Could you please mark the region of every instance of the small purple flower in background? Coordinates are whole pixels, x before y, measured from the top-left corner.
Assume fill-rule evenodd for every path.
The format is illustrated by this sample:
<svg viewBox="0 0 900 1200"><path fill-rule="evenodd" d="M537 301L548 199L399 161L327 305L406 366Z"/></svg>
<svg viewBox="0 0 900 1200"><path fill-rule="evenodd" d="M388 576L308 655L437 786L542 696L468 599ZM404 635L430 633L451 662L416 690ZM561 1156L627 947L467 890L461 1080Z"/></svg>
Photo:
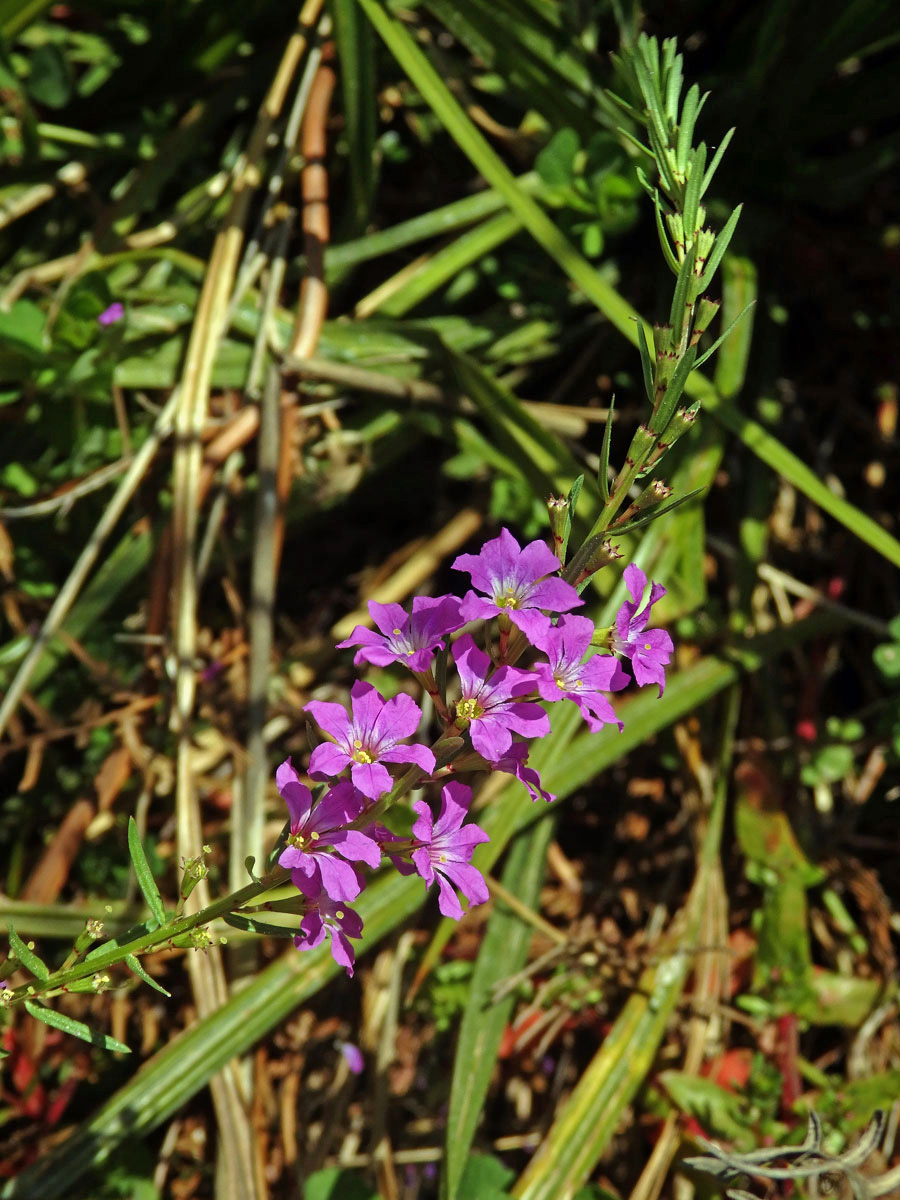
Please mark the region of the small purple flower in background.
<svg viewBox="0 0 900 1200"><path fill-rule="evenodd" d="M598 732L605 723L618 725L620 732L623 726L603 692L622 690L630 680L616 658L610 655L595 655L582 662L594 633L593 621L584 617L571 615L561 617L556 627L549 625L535 638L535 645L548 656L549 662L536 662L534 669L538 676L538 692L545 701L568 699L575 702L592 732Z"/></svg>
<svg viewBox="0 0 900 1200"><path fill-rule="evenodd" d="M527 766L529 752L526 743L513 741L503 758L489 764L492 769L511 774L525 786L533 802L542 799L549 803L556 799L556 795L543 788L538 771L534 768Z"/></svg>
<svg viewBox="0 0 900 1200"><path fill-rule="evenodd" d="M493 618L503 613L530 639L547 623L541 609L556 613L568 611L583 604L574 587L559 578L546 578L559 570L559 560L542 541L536 540L521 549L515 537L504 528L497 538L485 543L478 555L464 554L457 557L453 564L454 569L469 573L473 586L488 596L480 596L471 590L462 601L461 614L464 621Z"/></svg>
<svg viewBox="0 0 900 1200"><path fill-rule="evenodd" d="M314 806L311 792L300 780L289 758L279 766L276 773L276 785L290 812L290 832L286 846L279 858L279 865L291 871L293 883L308 897L313 898L323 891L334 900L353 900L359 895L362 886L357 871L345 859L363 862L376 869L382 860L379 844L367 833L344 828L364 811L364 799L349 781L341 781L333 787Z"/></svg>
<svg viewBox="0 0 900 1200"><path fill-rule="evenodd" d="M471 905L483 903L489 899L489 892L482 875L470 862L476 845L489 841L489 836L475 823L462 827L471 799L471 789L461 782L451 781L442 788L440 813L435 823L429 804L420 800L412 805L418 816L412 828L412 836L421 844L410 853L416 871L429 886L437 879L439 891L439 910L445 916L459 920L464 913L451 884L457 886Z"/></svg>
<svg viewBox="0 0 900 1200"><path fill-rule="evenodd" d="M336 646L340 649L356 645L363 647L354 655L354 664L358 666L365 662L382 667L396 662L416 672L424 672L430 669L435 649L444 645L442 637L457 630L465 623L460 614L461 601L455 596L430 597L416 596L413 601L411 615L398 604L383 605L371 600L368 605L369 612L380 633L376 633L360 625L356 626L351 636Z"/></svg>
<svg viewBox="0 0 900 1200"><path fill-rule="evenodd" d="M659 684L659 697L663 694L665 683L665 669L674 648L670 635L663 629L646 630L651 608L668 591L662 584L652 583L647 603L641 609L640 605L648 582L645 574L637 565L631 564L624 570L624 579L633 600L623 603L617 614L613 648L631 660L635 679L640 686L651 682Z"/></svg>
<svg viewBox="0 0 900 1200"><path fill-rule="evenodd" d="M308 912L300 923L300 932L294 934L294 944L298 950L312 950L321 945L327 933L331 940L331 956L338 965L347 968L347 974L353 979L354 949L346 939L362 937L363 925L361 916L339 900L333 900L323 892L311 904Z"/></svg>
<svg viewBox="0 0 900 1200"><path fill-rule="evenodd" d="M363 1054L359 1046L351 1042L339 1042L339 1048L346 1062L349 1069L354 1075L358 1075L362 1073L365 1067L365 1062Z"/></svg>
<svg viewBox="0 0 900 1200"><path fill-rule="evenodd" d="M392 788L393 780L383 763L415 763L430 775L435 765L434 753L428 748L418 744L401 745L399 740L415 733L421 718L421 710L411 697L402 692L386 702L371 684L358 680L351 689L352 718L341 705L330 702L311 701L305 706L322 729L334 737L337 744L323 743L312 751L308 774L317 779L336 777L349 765L354 786L368 798L374 800Z"/></svg>
<svg viewBox="0 0 900 1200"><path fill-rule="evenodd" d="M109 326L118 322L124 317L124 307L121 302L117 301L109 305L97 318L98 323L103 326Z"/></svg>
<svg viewBox="0 0 900 1200"><path fill-rule="evenodd" d="M457 719L467 720L473 746L487 761L495 762L506 754L512 742L511 732L516 732L528 738L546 736L550 731L549 717L538 704L515 699L533 691L536 681L534 673L503 665L487 680L490 663L488 656L476 647L470 634L457 639L452 651L461 681L461 697L456 706Z"/></svg>

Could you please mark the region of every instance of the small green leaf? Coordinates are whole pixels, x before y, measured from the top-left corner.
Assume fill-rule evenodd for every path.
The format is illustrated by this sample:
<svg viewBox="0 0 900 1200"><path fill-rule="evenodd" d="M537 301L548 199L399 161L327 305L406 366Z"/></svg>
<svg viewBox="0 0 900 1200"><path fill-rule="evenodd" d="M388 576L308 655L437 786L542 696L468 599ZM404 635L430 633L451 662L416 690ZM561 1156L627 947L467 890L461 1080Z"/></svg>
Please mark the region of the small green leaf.
<svg viewBox="0 0 900 1200"><path fill-rule="evenodd" d="M895 680L900 678L900 644L894 643L885 643L877 646L873 653L874 664L886 680Z"/></svg>
<svg viewBox="0 0 900 1200"><path fill-rule="evenodd" d="M10 949L21 964L36 978L43 981L48 979L50 975L50 970L37 954L26 945L15 931L14 927L10 923L8 930Z"/></svg>
<svg viewBox="0 0 900 1200"><path fill-rule="evenodd" d="M580 141L577 132L570 128L564 128L556 132L544 148L540 151L535 161L535 168L544 183L556 187L567 187L574 178L574 160L580 148Z"/></svg>
<svg viewBox="0 0 900 1200"><path fill-rule="evenodd" d="M478 1197L478 1200L502 1200L510 1195L506 1188L514 1177L514 1172L492 1155L482 1154L473 1154L468 1158L462 1178L459 1193L460 1197Z"/></svg>
<svg viewBox="0 0 900 1200"><path fill-rule="evenodd" d="M166 916L164 905L145 854L134 818L130 816L128 827L128 846L138 883L153 916L161 926L165 924Z"/></svg>
<svg viewBox="0 0 900 1200"><path fill-rule="evenodd" d="M314 1172L306 1179L303 1191L306 1200L379 1200L378 1196L358 1173L336 1166L324 1168Z"/></svg>
<svg viewBox="0 0 900 1200"><path fill-rule="evenodd" d="M130 1053L130 1048L110 1036L93 1029L83 1023L33 1001L26 999L23 1004L31 1016L47 1025L79 1038L95 1046L114 1051Z"/></svg>
<svg viewBox="0 0 900 1200"><path fill-rule="evenodd" d="M133 973L154 989L167 997L171 998L171 994L146 972L136 955L130 954L125 957L125 963Z"/></svg>
<svg viewBox="0 0 900 1200"><path fill-rule="evenodd" d="M28 80L28 93L37 103L52 108L64 108L72 97L72 71L68 59L59 46L50 41L36 47L30 57L30 72Z"/></svg>

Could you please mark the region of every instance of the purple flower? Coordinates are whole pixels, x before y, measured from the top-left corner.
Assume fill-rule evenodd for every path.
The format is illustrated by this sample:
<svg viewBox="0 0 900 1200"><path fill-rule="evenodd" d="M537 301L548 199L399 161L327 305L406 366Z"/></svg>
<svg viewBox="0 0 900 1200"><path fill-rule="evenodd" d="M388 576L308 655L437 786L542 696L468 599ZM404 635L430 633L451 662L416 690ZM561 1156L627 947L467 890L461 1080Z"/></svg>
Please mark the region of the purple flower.
<svg viewBox="0 0 900 1200"><path fill-rule="evenodd" d="M279 858L279 865L291 871L293 883L308 897L313 898L323 891L335 901L353 900L359 895L362 886L358 873L345 859L364 862L372 868L380 866L381 853L378 843L370 836L360 831L345 828L364 811L365 800L349 781L341 781L331 788L314 807L311 790L302 784L289 758L278 767L276 774L277 787L290 812L290 832L286 846Z"/></svg>
<svg viewBox="0 0 900 1200"><path fill-rule="evenodd" d="M461 782L451 781L442 788L441 809L436 823L427 802L421 801L412 804L418 816L412 828L412 835L420 843L410 854L416 871L429 886L437 879L439 891L439 910L445 916L458 920L464 915L458 898L451 885L457 886L472 906L487 901L490 895L482 875L470 862L476 845L490 840L486 832L474 823L461 827L471 800L471 789Z"/></svg>
<svg viewBox="0 0 900 1200"><path fill-rule="evenodd" d="M545 701L568 699L576 703L591 731L598 732L605 723L617 724L621 732L623 726L603 692L622 690L630 680L616 658L610 655L595 655L582 662L594 632L593 622L585 617L571 615L561 617L556 627L549 625L535 638L535 645L547 654L549 661L536 663L534 668L538 676L538 692Z"/></svg>
<svg viewBox="0 0 900 1200"><path fill-rule="evenodd" d="M350 978L354 973L354 951L347 938L361 938L364 924L358 914L343 904L331 899L323 892L313 902L300 924L300 933L293 937L295 947L301 951L310 950L322 943L327 932L331 939L331 951L333 959L340 965L345 967Z"/></svg>
<svg viewBox="0 0 900 1200"><path fill-rule="evenodd" d="M535 540L522 549L512 534L504 528L497 538L485 543L478 555L464 554L457 557L453 564L453 568L469 573L474 587L488 596L479 596L473 591L468 592L462 603L461 614L463 620L490 619L503 612L531 640L546 622L541 609L556 613L569 611L583 603L574 587L559 578L545 578L557 572L561 564L553 553L541 540Z"/></svg>
<svg viewBox="0 0 900 1200"><path fill-rule="evenodd" d="M527 766L528 750L526 743L514 740L505 755L490 765L492 769L511 774L524 784L530 795L533 802L539 799L551 802L557 798L555 794L543 789L538 771L534 768Z"/></svg>
<svg viewBox="0 0 900 1200"><path fill-rule="evenodd" d="M471 635L465 634L453 645L453 655L461 681L461 697L456 706L457 719L467 720L473 746L485 759L494 762L506 755L512 742L511 730L529 738L547 735L550 731L549 717L538 704L514 699L533 691L536 680L534 673L523 671L507 665L501 667L486 679L491 664L488 656L476 647Z"/></svg>
<svg viewBox="0 0 900 1200"><path fill-rule="evenodd" d="M109 305L97 318L98 323L103 326L109 326L121 320L124 316L124 307L121 302L117 301Z"/></svg>
<svg viewBox="0 0 900 1200"><path fill-rule="evenodd" d="M665 667L674 648L670 635L663 629L646 630L651 608L668 590L660 584L652 583L647 604L639 608L647 583L647 577L639 567L632 563L624 570L624 579L633 600L624 602L617 613L613 647L631 660L635 679L640 686L652 682L659 684L659 697L663 694L665 683Z"/></svg>
<svg viewBox="0 0 900 1200"><path fill-rule="evenodd" d="M339 1047L349 1069L353 1074L358 1075L362 1073L365 1066L365 1062L363 1054L359 1046L351 1042L340 1042Z"/></svg>
<svg viewBox="0 0 900 1200"><path fill-rule="evenodd" d="M434 598L419 596L414 598L410 615L398 604L382 605L372 600L367 607L380 633L380 635L358 624L349 638L336 645L339 649L357 645L363 647L354 655L354 664L360 666L364 661L381 667L397 662L416 672L424 672L430 669L435 649L443 646L442 637L458 629L465 623L459 612L461 601L456 597L450 595Z"/></svg>
<svg viewBox="0 0 900 1200"><path fill-rule="evenodd" d="M429 774L434 770L435 758L431 750L419 744L400 745L399 740L416 732L422 712L410 696L401 693L386 702L371 684L358 680L351 689L352 718L339 703L312 701L305 706L322 729L334 737L336 744L324 743L313 749L308 771L315 780L336 777L349 765L354 786L367 797L374 800L391 789L393 781L383 762L415 763Z"/></svg>

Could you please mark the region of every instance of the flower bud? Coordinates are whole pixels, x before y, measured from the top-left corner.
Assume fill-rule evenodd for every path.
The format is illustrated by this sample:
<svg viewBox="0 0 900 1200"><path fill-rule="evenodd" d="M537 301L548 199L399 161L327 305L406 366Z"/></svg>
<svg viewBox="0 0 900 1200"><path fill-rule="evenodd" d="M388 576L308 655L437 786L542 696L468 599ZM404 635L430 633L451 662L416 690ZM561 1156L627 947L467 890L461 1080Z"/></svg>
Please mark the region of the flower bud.
<svg viewBox="0 0 900 1200"><path fill-rule="evenodd" d="M171 945L177 948L208 950L213 945L214 940L207 930L199 927L193 929L186 933L171 939Z"/></svg>
<svg viewBox="0 0 900 1200"><path fill-rule="evenodd" d="M692 346L697 344L702 336L706 332L719 310L720 302L710 300L706 296L699 300L695 314L690 342Z"/></svg>
<svg viewBox="0 0 900 1200"><path fill-rule="evenodd" d="M619 544L614 545L609 538L604 538L597 546L592 548L586 556L582 568L576 581L576 586L604 567L622 557Z"/></svg>
<svg viewBox="0 0 900 1200"><path fill-rule="evenodd" d="M180 889L181 898L186 900L200 881L208 875L208 869L200 855L186 861L184 865L184 872ZM205 852L209 849L204 847Z"/></svg>
<svg viewBox="0 0 900 1200"><path fill-rule="evenodd" d="M554 553L562 564L565 560L565 550L567 535L567 528L570 522L568 498L560 498L550 497L547 502Z"/></svg>

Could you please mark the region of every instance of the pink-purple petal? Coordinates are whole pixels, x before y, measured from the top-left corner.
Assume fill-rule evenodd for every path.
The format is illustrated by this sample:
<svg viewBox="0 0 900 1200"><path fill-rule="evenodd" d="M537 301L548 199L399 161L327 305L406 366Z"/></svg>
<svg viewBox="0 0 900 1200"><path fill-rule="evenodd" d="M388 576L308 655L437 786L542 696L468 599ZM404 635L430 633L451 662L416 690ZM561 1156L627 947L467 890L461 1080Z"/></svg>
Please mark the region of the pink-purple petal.
<svg viewBox="0 0 900 1200"><path fill-rule="evenodd" d="M357 897L362 889L362 884L359 874L351 865L335 855L322 854L317 856L317 863L321 876L323 889L330 898L337 901L351 901Z"/></svg>
<svg viewBox="0 0 900 1200"><path fill-rule="evenodd" d="M453 888L441 872L437 872L435 876L437 881L439 891L438 904L439 910L443 916L456 920L460 920L464 914L458 898Z"/></svg>
<svg viewBox="0 0 900 1200"><path fill-rule="evenodd" d="M381 864L381 850L377 842L366 834L358 830L339 830L332 835L330 840L335 849L345 858L355 861L361 861L374 870Z"/></svg>
<svg viewBox="0 0 900 1200"><path fill-rule="evenodd" d="M429 775L434 771L436 760L433 752L427 747L418 743L413 743L395 746L381 753L381 757L385 762L410 763L417 765Z"/></svg>
<svg viewBox="0 0 900 1200"><path fill-rule="evenodd" d="M347 712L340 704L324 701L310 701L304 707L304 711L310 712L317 724L325 731L342 743L347 745L352 737L350 723Z"/></svg>
<svg viewBox="0 0 900 1200"><path fill-rule="evenodd" d="M435 876L435 872L430 853L428 849L423 846L412 851L410 855L411 860L417 872L429 886L434 880Z"/></svg>
<svg viewBox="0 0 900 1200"><path fill-rule="evenodd" d="M351 762L350 755L342 748L331 743L322 743L312 751L309 764L309 773L312 778L321 780L338 777Z"/></svg>
<svg viewBox="0 0 900 1200"><path fill-rule="evenodd" d="M386 743L390 744L415 733L421 720L422 712L418 705L408 694L402 692L385 702L373 723L372 728L374 738L379 744Z"/></svg>
<svg viewBox="0 0 900 1200"><path fill-rule="evenodd" d="M376 800L393 786L393 781L388 771L381 763L375 762L366 764L351 762L351 776L354 786L365 796L372 800Z"/></svg>

